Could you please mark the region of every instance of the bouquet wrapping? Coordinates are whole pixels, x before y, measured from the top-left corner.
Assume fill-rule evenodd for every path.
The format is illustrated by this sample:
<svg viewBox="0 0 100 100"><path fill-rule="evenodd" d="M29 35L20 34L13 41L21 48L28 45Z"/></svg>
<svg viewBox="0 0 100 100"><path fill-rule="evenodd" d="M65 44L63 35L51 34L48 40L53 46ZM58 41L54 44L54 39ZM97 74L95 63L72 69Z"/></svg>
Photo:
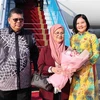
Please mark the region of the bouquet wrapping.
<svg viewBox="0 0 100 100"><path fill-rule="evenodd" d="M85 50L81 53L80 54L76 51L71 49L73 48L69 47L66 51L62 52L61 57L61 66L63 70L64 71L60 74L55 74L51 75L48 79L47 77L47 81L53 85L58 91L62 91L61 90L65 85L67 83L68 79L70 79L74 72L76 72L76 70L82 66L82 65L88 61L89 56L89 52L86 50Z"/></svg>

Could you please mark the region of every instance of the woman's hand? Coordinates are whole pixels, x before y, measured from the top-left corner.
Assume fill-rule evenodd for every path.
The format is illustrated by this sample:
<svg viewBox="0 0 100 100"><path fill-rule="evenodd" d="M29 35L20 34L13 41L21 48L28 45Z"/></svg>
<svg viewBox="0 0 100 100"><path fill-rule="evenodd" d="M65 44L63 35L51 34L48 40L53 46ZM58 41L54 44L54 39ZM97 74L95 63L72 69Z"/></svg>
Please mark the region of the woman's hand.
<svg viewBox="0 0 100 100"><path fill-rule="evenodd" d="M58 74L60 74L62 72L62 68L58 67L52 67L52 72Z"/></svg>

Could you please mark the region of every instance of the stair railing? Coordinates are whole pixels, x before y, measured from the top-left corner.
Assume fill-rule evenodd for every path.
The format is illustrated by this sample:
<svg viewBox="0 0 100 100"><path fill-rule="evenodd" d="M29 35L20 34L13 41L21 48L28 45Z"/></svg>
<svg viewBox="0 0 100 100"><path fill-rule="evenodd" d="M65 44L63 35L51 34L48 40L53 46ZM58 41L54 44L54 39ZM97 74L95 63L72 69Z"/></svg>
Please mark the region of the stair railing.
<svg viewBox="0 0 100 100"><path fill-rule="evenodd" d="M69 46L70 45L70 41L71 33L67 23L65 21L62 13L58 4L56 0L48 0L49 4L48 5L49 12L51 17L52 23L53 24L58 24L56 23L63 25L65 29L65 45Z"/></svg>
<svg viewBox="0 0 100 100"><path fill-rule="evenodd" d="M47 5L48 7L48 0L46 0Z"/></svg>
<svg viewBox="0 0 100 100"><path fill-rule="evenodd" d="M0 0L0 6L1 4L0 9L0 29L5 27L8 26L8 20L7 22L8 15L8 10L9 12L8 8L9 10L9 4L10 0Z"/></svg>
<svg viewBox="0 0 100 100"><path fill-rule="evenodd" d="M7 0L1 0L0 3L1 7L0 5L0 28L3 28L5 23L5 19L6 9L5 11L6 7L6 4Z"/></svg>

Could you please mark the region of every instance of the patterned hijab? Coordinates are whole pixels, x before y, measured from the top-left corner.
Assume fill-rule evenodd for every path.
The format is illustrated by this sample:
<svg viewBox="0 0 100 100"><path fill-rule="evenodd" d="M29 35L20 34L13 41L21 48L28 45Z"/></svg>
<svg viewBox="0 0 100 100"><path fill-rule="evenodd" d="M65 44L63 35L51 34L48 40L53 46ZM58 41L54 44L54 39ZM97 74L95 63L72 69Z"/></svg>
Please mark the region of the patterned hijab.
<svg viewBox="0 0 100 100"><path fill-rule="evenodd" d="M64 41L60 42L62 43L58 43L54 40L53 36L54 38L54 33L57 29L62 28L64 31L64 27L59 24L57 24L53 25L50 29L49 42L49 43L51 51L51 54L56 63L58 63L60 66L61 62L61 58L60 60L61 57L60 56L62 51L66 50L65 49Z"/></svg>

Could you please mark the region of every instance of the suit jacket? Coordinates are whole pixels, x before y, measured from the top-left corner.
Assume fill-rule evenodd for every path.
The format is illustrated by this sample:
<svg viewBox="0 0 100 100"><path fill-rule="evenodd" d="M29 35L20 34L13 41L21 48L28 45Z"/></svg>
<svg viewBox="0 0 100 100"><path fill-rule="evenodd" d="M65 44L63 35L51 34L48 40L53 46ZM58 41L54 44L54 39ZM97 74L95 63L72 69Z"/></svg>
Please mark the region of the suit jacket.
<svg viewBox="0 0 100 100"><path fill-rule="evenodd" d="M51 66L55 66L55 62L51 55L51 50L49 45L44 47L43 47L40 52L38 60L38 68L40 71L41 66L44 65L44 67L42 71L43 74L46 75L51 75L51 73L48 73L48 68ZM42 89L40 89L40 95L43 99L44 100L53 100L54 92L53 90L49 92L50 91L46 91ZM69 94L70 85L69 80L66 85L62 90L61 96L61 100L68 100ZM66 48L67 50L67 47Z"/></svg>

